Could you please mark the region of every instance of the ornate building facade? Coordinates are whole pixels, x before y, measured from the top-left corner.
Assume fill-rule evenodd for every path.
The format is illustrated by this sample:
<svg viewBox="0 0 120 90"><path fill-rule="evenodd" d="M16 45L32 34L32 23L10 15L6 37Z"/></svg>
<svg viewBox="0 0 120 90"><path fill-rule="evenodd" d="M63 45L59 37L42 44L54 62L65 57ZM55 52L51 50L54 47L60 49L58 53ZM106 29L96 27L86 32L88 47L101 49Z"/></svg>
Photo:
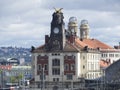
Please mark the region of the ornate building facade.
<svg viewBox="0 0 120 90"><path fill-rule="evenodd" d="M36 48L33 47L31 53L32 51L32 64L34 80L37 86L41 87L52 88L69 88L74 87L79 88L81 84L80 83L80 78L93 79L99 78L101 75L100 65L99 63L102 58L102 51L105 49L115 50L115 49L96 39L91 39L89 35L89 25L87 20L83 20L81 21L80 30L80 36L79 38L77 19L74 17L69 18L68 29L65 29L64 17L62 12L60 11L62 10L56 10L53 14L52 16L51 29L50 35L45 35L45 44L40 46ZM119 53L120 53L120 52L116 51Z"/></svg>

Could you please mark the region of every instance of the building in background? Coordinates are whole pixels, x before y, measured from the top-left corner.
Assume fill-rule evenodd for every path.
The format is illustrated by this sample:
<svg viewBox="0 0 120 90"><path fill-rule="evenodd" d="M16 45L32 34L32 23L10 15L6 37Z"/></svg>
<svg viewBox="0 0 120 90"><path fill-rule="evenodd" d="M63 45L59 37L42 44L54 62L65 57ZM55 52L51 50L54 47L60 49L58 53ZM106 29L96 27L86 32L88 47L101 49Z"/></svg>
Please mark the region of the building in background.
<svg viewBox="0 0 120 90"><path fill-rule="evenodd" d="M19 60L16 58L9 58L7 59L1 59L0 61L0 65L19 65Z"/></svg>
<svg viewBox="0 0 120 90"><path fill-rule="evenodd" d="M33 77L32 76L31 66L19 66L5 65L0 65L0 74L1 72L0 77L0 86L6 88L4 87L9 87L13 85L16 86L21 86L25 85L25 82L23 81L29 80Z"/></svg>
<svg viewBox="0 0 120 90"><path fill-rule="evenodd" d="M73 88L80 88L80 78L92 79L96 79L101 77L100 59L101 60L107 60L112 63L120 58L120 51L96 39L92 38L90 38L89 32L90 32L89 28L90 28L87 20L83 20L81 21L80 30L78 28L78 26L77 19L74 17L69 18L68 29L65 29L65 24L63 20L64 18L63 14L61 11L61 9L60 9L58 10L57 10L53 13L52 18L51 26L50 35L45 35L45 44L38 47L37 48L33 47L32 48L32 65L34 81L35 85L42 88L51 88L55 89L62 88L68 88L66 89ZM79 31L80 33L78 33L78 29Z"/></svg>

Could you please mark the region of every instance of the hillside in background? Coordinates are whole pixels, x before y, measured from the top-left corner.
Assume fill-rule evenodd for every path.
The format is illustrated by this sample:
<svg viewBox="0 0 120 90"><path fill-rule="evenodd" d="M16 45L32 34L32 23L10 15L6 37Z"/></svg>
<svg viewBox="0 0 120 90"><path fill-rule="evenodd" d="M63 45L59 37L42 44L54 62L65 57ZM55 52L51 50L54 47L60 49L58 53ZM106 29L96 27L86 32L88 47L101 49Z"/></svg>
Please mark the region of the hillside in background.
<svg viewBox="0 0 120 90"><path fill-rule="evenodd" d="M0 47L0 60L7 60L9 58L18 58L16 59L25 61L25 63L27 63L31 62L31 51L30 53L31 48L27 48L17 47Z"/></svg>

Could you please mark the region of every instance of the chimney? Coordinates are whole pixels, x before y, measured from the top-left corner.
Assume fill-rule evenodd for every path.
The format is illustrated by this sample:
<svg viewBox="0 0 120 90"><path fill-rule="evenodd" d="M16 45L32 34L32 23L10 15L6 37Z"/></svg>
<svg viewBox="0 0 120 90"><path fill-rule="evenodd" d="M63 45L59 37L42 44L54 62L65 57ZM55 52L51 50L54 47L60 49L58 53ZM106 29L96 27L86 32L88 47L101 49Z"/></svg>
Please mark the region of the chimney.
<svg viewBox="0 0 120 90"><path fill-rule="evenodd" d="M74 43L75 41L75 36L71 35L69 39L70 43Z"/></svg>
<svg viewBox="0 0 120 90"><path fill-rule="evenodd" d="M82 37L81 39L80 37L80 41L83 41Z"/></svg>

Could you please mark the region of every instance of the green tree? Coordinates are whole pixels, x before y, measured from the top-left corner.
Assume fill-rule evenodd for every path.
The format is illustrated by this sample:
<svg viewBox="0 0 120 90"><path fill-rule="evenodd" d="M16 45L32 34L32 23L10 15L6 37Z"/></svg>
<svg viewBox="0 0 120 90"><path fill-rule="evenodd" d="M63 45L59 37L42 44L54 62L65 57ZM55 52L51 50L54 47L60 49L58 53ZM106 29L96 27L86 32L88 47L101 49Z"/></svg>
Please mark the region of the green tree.
<svg viewBox="0 0 120 90"><path fill-rule="evenodd" d="M15 76L11 76L10 79L10 80L11 83L15 83L16 81L16 80Z"/></svg>
<svg viewBox="0 0 120 90"><path fill-rule="evenodd" d="M19 81L23 78L23 74L19 74L16 76L11 76L10 78L10 82L13 83L19 83Z"/></svg>
<svg viewBox="0 0 120 90"><path fill-rule="evenodd" d="M0 68L0 73L1 75L2 71Z"/></svg>

